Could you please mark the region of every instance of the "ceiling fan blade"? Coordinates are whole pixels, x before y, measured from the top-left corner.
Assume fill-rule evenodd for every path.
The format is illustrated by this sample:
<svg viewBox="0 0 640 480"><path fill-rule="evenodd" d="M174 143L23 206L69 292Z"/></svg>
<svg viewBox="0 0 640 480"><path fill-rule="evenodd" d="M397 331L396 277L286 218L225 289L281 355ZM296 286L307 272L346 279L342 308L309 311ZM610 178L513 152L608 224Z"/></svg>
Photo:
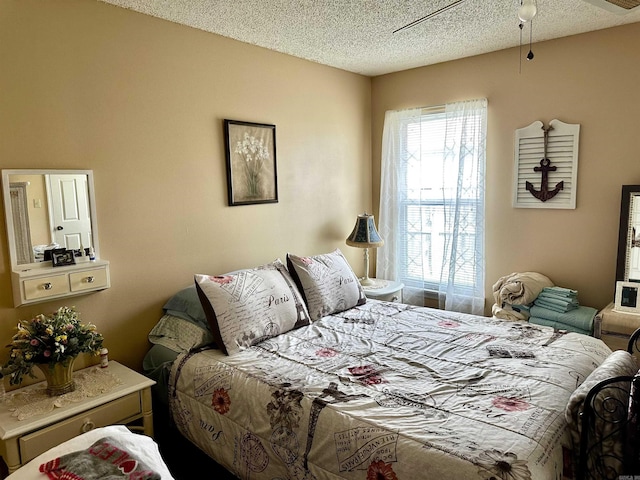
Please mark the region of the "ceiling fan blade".
<svg viewBox="0 0 640 480"><path fill-rule="evenodd" d="M456 6L464 2L466 0L458 0L454 2L431 13L408 24L393 31L392 33L396 33L403 30L410 28L419 24Z"/></svg>

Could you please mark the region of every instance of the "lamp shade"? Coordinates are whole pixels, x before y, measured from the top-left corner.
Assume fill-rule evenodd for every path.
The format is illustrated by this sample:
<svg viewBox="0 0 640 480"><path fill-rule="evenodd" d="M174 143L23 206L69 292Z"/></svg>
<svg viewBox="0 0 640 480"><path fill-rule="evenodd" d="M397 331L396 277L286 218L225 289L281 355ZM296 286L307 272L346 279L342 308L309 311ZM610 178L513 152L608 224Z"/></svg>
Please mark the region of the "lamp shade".
<svg viewBox="0 0 640 480"><path fill-rule="evenodd" d="M379 247L384 244L384 240L379 235L376 229L373 215L365 213L358 216L353 230L346 240L346 244L350 246L362 248Z"/></svg>

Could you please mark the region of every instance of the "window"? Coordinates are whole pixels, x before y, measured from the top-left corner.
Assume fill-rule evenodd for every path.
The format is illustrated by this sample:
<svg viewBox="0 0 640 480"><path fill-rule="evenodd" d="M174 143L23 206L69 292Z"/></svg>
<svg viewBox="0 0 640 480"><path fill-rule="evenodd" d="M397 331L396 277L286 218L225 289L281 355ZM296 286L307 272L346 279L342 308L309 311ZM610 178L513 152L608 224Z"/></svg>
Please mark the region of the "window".
<svg viewBox="0 0 640 480"><path fill-rule="evenodd" d="M383 145L382 189L380 220L381 234L391 248L380 248L378 268L388 278L396 278L407 285L410 297L412 288L422 295L427 291L439 292L442 300L448 302L445 297L460 295L466 304L468 298L475 298L472 303L481 303L484 309L484 172L486 117L486 100L469 102L433 109L417 109L400 112L387 112ZM464 305L459 311L469 311Z"/></svg>
<svg viewBox="0 0 640 480"><path fill-rule="evenodd" d="M401 202L401 229L399 233L406 257L399 275L402 281L407 284L424 284L425 288L437 291L444 263L441 252L445 251L446 244L451 242L451 233L447 233L445 218L448 211L444 206L456 201L456 192L451 186L454 182L442 180L446 176L458 175L455 171L449 173L445 167L445 142L446 120L444 111L439 113L423 113L419 121L411 121L406 124L406 135L407 153L405 175L406 195ZM475 242L474 208L477 203L478 189L465 190L462 195L459 221L466 222L460 238L462 261L458 275L463 285L472 286L476 280L476 269L472 259ZM467 156L461 160L464 164L463 171L469 177L473 171L473 156ZM472 178L466 178L462 183L473 184Z"/></svg>

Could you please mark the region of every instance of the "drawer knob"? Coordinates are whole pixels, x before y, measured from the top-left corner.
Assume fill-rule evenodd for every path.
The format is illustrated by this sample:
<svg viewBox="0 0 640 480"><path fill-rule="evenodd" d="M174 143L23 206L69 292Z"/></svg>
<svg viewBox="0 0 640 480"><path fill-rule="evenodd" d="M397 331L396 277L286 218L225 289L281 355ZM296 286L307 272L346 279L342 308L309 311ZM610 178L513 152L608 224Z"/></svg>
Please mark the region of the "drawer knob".
<svg viewBox="0 0 640 480"><path fill-rule="evenodd" d="M93 276L87 276L86 279L87 283L94 283L95 279L95 277Z"/></svg>
<svg viewBox="0 0 640 480"><path fill-rule="evenodd" d="M43 289L46 290L51 290L53 286L52 283L48 282L47 282L43 284Z"/></svg>
<svg viewBox="0 0 640 480"><path fill-rule="evenodd" d="M83 424L81 427L82 434L83 433L85 433L94 429L95 427L95 423L89 419L87 419Z"/></svg>

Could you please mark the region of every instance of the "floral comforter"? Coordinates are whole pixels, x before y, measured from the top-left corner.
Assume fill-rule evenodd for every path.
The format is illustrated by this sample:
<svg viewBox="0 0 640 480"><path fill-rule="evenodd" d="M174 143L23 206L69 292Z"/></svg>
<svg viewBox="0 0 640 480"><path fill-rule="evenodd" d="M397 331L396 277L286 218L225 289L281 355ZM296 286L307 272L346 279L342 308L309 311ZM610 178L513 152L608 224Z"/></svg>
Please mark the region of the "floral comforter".
<svg viewBox="0 0 640 480"><path fill-rule="evenodd" d="M571 478L571 444L563 414L570 394L611 351L599 339L540 326L370 300L364 305L320 319L311 325L277 336L229 357L214 349L181 356L174 362L170 383L170 401L173 418L183 434L228 470L243 479L349 479L370 480L463 479L545 480Z"/></svg>

